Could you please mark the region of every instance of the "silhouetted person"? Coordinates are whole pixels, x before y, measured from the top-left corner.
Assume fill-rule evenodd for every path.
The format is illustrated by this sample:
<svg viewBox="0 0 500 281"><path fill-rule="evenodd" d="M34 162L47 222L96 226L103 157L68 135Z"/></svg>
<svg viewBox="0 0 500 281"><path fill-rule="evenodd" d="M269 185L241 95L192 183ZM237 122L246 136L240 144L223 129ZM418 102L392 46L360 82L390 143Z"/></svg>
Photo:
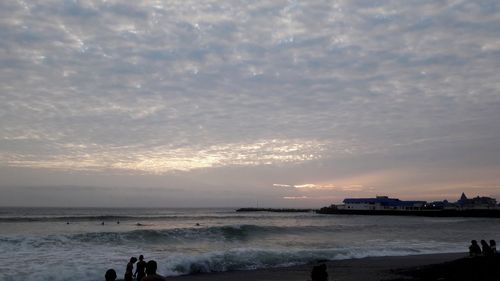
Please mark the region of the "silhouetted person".
<svg viewBox="0 0 500 281"><path fill-rule="evenodd" d="M147 276L142 279L142 281L165 281L165 278L162 276L157 274L156 272L157 268L157 263L153 260L151 260L147 262L146 267L146 272Z"/></svg>
<svg viewBox="0 0 500 281"><path fill-rule="evenodd" d="M320 264L322 265L314 266L311 272L311 277L312 281L326 281L328 280L328 276L327 269L325 264Z"/></svg>
<svg viewBox="0 0 500 281"><path fill-rule="evenodd" d="M481 240L481 242L482 252L483 256L492 256L492 251L489 245L488 244L485 240Z"/></svg>
<svg viewBox="0 0 500 281"><path fill-rule="evenodd" d="M478 244L476 240L472 240L471 243L471 245L469 247L469 254L472 258L473 257L481 255L481 249Z"/></svg>
<svg viewBox="0 0 500 281"><path fill-rule="evenodd" d="M139 258L139 260L136 265L136 271L134 275L135 276L137 281L141 281L142 279L145 275L146 263L144 260L144 259L143 255L140 255Z"/></svg>
<svg viewBox="0 0 500 281"><path fill-rule="evenodd" d="M105 274L105 280L108 281L115 281L117 277L116 271L113 269L108 269Z"/></svg>
<svg viewBox="0 0 500 281"><path fill-rule="evenodd" d="M497 253L496 244L495 240L490 240L490 247L493 255L496 255Z"/></svg>
<svg viewBox="0 0 500 281"><path fill-rule="evenodd" d="M132 281L133 279L133 267L134 263L137 261L137 258L133 257L131 257L129 262L127 263L126 270L124 277L124 281Z"/></svg>

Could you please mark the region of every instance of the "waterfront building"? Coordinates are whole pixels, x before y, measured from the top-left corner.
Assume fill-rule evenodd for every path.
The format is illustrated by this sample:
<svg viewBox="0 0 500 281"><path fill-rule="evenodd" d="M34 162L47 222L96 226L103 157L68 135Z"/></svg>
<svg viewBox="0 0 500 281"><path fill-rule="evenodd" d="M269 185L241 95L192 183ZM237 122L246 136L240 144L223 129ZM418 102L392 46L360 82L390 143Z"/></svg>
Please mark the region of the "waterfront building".
<svg viewBox="0 0 500 281"><path fill-rule="evenodd" d="M330 206L330 208L341 210L404 210L408 211L421 210L475 210L496 209L500 209L500 207L497 203L496 199L490 197L480 196L468 198L463 192L459 200L453 203L446 201L448 200L439 201L435 201L428 203L425 201L406 201L395 198L391 198L387 196L377 196L374 198L347 198L343 200L343 204Z"/></svg>
<svg viewBox="0 0 500 281"><path fill-rule="evenodd" d="M377 196L374 198L347 198L342 202L345 204L337 206L338 209L355 210L421 210L427 202L423 201L405 201L395 198L390 198L387 196Z"/></svg>
<svg viewBox="0 0 500 281"><path fill-rule="evenodd" d="M460 198L455 204L458 209L493 209L498 208L496 199L489 197L481 196L477 196L473 198L467 198L467 196L463 192Z"/></svg>

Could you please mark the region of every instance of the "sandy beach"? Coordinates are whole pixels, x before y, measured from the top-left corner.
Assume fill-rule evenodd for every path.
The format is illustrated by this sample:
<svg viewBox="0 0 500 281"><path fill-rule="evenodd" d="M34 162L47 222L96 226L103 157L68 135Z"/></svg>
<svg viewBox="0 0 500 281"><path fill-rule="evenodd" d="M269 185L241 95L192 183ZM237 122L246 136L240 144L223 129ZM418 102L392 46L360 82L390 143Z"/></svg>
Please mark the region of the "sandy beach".
<svg viewBox="0 0 500 281"><path fill-rule="evenodd" d="M338 260L325 262L328 268L329 280L342 281L376 281L403 278L403 276L396 274L394 270L417 267L447 262L459 259L465 257L466 253L448 253L444 254L417 255L405 256L372 257L357 259ZM265 269L246 271L237 271L217 273L210 273L166 278L169 280L182 281L227 281L231 280L246 281L301 281L310 280L310 273L312 265L304 265L280 268Z"/></svg>

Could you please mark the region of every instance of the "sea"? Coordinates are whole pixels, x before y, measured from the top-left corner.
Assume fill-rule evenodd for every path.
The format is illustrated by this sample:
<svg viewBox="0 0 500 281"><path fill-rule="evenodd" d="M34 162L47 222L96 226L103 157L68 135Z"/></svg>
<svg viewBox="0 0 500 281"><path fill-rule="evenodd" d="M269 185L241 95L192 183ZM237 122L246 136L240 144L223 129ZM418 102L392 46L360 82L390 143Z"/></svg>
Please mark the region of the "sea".
<svg viewBox="0 0 500 281"><path fill-rule="evenodd" d="M86 280L91 281L104 280L104 272L113 267L121 278L130 257L144 255L145 260L157 260L159 273L166 276L173 276L207 272L216 272L290 266L318 261L381 256L401 256L419 254L466 252L471 239L500 240L500 219L482 218L438 218L383 216L327 215L308 213L237 212L233 209L183 209L39 208L0 208L0 280L40 280Z"/></svg>

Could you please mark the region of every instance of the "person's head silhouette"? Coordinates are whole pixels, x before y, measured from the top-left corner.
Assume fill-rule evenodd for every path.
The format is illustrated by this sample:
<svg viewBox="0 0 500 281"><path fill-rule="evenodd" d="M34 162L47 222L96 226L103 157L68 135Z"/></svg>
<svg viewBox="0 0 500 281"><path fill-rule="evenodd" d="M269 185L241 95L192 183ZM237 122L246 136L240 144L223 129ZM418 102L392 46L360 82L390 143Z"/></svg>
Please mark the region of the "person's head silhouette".
<svg viewBox="0 0 500 281"><path fill-rule="evenodd" d="M156 261L152 260L151 260L147 262L146 267L146 274L149 275L156 275L157 265Z"/></svg>
<svg viewBox="0 0 500 281"><path fill-rule="evenodd" d="M105 274L105 280L108 281L115 281L117 277L116 271L113 269L108 269Z"/></svg>
<svg viewBox="0 0 500 281"><path fill-rule="evenodd" d="M141 255L139 257L139 261L143 261L144 257L145 256Z"/></svg>

